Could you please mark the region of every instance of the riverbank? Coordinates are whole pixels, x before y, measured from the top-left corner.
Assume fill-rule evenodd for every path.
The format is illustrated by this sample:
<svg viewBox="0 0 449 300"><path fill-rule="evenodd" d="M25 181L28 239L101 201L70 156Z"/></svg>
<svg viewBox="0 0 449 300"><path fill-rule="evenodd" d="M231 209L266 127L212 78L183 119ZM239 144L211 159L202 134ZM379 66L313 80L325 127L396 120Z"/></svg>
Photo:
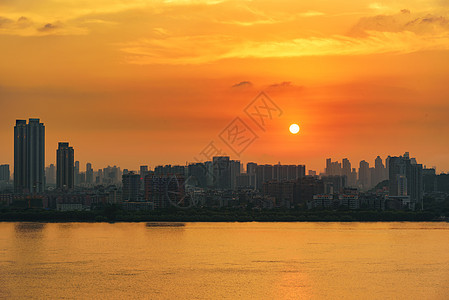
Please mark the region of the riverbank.
<svg viewBox="0 0 449 300"><path fill-rule="evenodd" d="M0 221L6 222L10 221L14 222L18 221L37 222L155 222L159 221L168 222L284 222L387 222L397 221L399 222L406 221L412 222L433 221L447 221L447 218L442 217L439 213L422 211L328 211L272 210L253 211L241 210L214 209L177 210L155 211L124 211L113 207L109 207L101 210L87 211L68 211L38 210L2 210L0 213Z"/></svg>

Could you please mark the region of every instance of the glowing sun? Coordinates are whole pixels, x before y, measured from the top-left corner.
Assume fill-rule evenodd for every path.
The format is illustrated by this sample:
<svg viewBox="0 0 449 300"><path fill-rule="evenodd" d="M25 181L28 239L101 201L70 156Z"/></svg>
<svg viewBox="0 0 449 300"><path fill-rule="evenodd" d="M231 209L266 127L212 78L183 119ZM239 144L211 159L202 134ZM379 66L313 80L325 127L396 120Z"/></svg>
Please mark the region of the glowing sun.
<svg viewBox="0 0 449 300"><path fill-rule="evenodd" d="M300 128L298 124L291 124L289 128L290 132L293 134L297 134L300 130Z"/></svg>

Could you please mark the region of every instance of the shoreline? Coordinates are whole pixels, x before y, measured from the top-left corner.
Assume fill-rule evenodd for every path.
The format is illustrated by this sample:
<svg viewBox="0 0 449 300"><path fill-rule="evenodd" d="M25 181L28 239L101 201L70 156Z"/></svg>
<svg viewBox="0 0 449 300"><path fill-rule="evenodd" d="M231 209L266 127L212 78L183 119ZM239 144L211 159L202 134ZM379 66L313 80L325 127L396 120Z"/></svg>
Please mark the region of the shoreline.
<svg viewBox="0 0 449 300"><path fill-rule="evenodd" d="M131 223L136 222L168 222L172 223L187 222L321 222L325 223L336 222L449 222L449 218L437 212L417 211L419 212L407 211L299 211L261 211L257 212L249 211L215 210L205 210L189 211L185 210L177 211L147 211L131 212L119 210L115 211L102 210L96 211L26 211L6 211L0 212L0 222L31 222L54 223L66 223L70 222L83 223L96 223L103 222L112 223L127 222Z"/></svg>
<svg viewBox="0 0 449 300"><path fill-rule="evenodd" d="M174 224L179 223L449 223L449 221L434 220L430 221L268 221L249 221L202 221L166 221L81 221L77 220L57 221L41 221L18 220L14 221L10 220L0 220L0 223L39 223L52 224L75 223L88 223L97 224L107 223L111 224L122 223L170 223Z"/></svg>

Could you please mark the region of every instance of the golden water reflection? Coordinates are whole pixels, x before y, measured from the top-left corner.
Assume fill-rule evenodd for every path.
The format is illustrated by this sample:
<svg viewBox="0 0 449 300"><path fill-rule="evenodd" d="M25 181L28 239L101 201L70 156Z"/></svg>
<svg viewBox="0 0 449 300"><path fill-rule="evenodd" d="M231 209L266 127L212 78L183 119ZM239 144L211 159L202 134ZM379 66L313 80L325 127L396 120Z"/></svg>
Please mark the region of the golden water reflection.
<svg viewBox="0 0 449 300"><path fill-rule="evenodd" d="M54 224L32 223L0 223L0 298L86 298L109 299L137 298L168 299L374 299L388 298L409 299L446 299L449 294L449 223L255 223L68 223Z"/></svg>

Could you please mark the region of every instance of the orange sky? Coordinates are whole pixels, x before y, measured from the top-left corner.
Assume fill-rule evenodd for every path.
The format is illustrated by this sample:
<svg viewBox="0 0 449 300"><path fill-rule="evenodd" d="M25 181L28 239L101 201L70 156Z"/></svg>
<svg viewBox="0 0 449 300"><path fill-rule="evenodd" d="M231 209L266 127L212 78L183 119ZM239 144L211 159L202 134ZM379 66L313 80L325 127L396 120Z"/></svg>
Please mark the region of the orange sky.
<svg viewBox="0 0 449 300"><path fill-rule="evenodd" d="M420 163L437 167L438 172L449 172L449 84L449 2L445 0L427 1L290 1L151 0L80 1L70 0L0 0L0 163L13 163L13 127L16 119L39 117L46 126L46 164L54 163L57 141L68 141L75 148L75 157L83 166L90 161L95 169L109 165L118 165L123 168L136 169L142 164L154 165L192 161L212 139L234 159L264 163L305 163L308 169L323 170L326 157L350 159L354 168L362 158L372 163L376 156L399 155L408 150ZM238 158L217 136L235 117L240 117L259 137ZM261 91L265 91L284 113L270 120L263 132L245 115L244 109ZM302 127L299 135L288 134L288 126L296 121Z"/></svg>

